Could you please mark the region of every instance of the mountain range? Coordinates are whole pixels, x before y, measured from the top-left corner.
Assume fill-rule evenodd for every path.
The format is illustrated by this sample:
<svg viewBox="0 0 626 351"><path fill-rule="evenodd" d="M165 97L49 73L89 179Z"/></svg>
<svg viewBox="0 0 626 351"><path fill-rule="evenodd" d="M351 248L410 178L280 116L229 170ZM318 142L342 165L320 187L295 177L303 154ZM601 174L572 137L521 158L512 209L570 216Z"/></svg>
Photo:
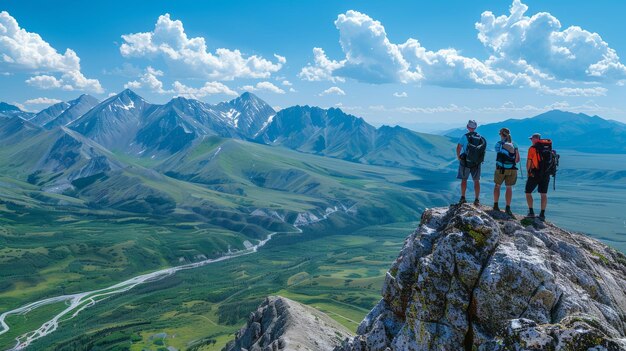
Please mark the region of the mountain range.
<svg viewBox="0 0 626 351"><path fill-rule="evenodd" d="M415 132L404 128L383 126L377 129L360 118L345 113L338 109L324 109L306 106L294 106L277 112L268 104L253 94L247 92L233 100L213 105L196 100L177 97L163 105L151 104L131 90L127 89L118 94L98 103L96 99L85 94L74 100L53 105L35 114L26 113L14 106L6 104L0 111L5 118L19 117L45 129L64 126L81 134L114 153L123 153L138 157L167 157L200 142L203 138L214 136L244 140L275 146L281 146L303 152L332 157L361 163L409 168L425 168L434 169L446 164L450 151L441 147L448 143L444 138Z"/></svg>
<svg viewBox="0 0 626 351"><path fill-rule="evenodd" d="M128 89L101 102L88 95L82 95L74 100L53 105L37 113L27 113L12 105L4 104L0 113L0 169L8 182L17 182L4 197L21 206L65 208L66 204L92 210L107 210L165 216L191 212L196 216L199 208L228 209L244 219L257 209L265 213L279 213L273 217L293 221L300 216L307 221L322 217L329 208L348 209L359 202L359 212L379 211L367 220L381 222L399 218L410 219L418 209L406 207L405 203L422 204L428 195L417 186L429 180L431 172L448 172L453 145L446 137L422 134L398 127L375 128L361 119L338 110L296 106L276 112L271 106L253 94L245 93L233 100L213 105L196 100L178 97L162 105L152 104ZM354 224L362 219L350 218Z"/></svg>
<svg viewBox="0 0 626 351"><path fill-rule="evenodd" d="M621 154L626 153L626 124L616 121L604 119L596 115L592 116L581 113L575 113L558 110L552 110L531 118L519 119L509 119L496 123L480 125L477 131L486 138L492 146L499 138L499 130L504 127L509 129L514 140L521 145L528 144L527 138L534 133L540 133L542 137L552 139L554 149L565 149L593 153ZM443 133L447 136L456 139L468 131L464 129L456 129Z"/></svg>

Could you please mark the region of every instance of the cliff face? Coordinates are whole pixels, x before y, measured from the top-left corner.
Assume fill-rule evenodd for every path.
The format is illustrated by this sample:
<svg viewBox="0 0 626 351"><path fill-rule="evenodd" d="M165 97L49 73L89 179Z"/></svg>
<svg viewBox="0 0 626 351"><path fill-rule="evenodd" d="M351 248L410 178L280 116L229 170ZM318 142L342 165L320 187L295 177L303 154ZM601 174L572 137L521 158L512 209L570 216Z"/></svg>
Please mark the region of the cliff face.
<svg viewBox="0 0 626 351"><path fill-rule="evenodd" d="M470 205L457 206L424 211L420 227L407 239L399 256L387 274L380 302L364 319L358 329L356 337L348 339L337 350L350 351L373 350L626 350L626 256L588 237L568 232L551 225L537 222L524 226L517 220L494 218L485 212Z"/></svg>
<svg viewBox="0 0 626 351"><path fill-rule="evenodd" d="M342 340L351 334L348 330L326 315L312 308L283 297L270 296L262 303L257 310L251 313L247 323L236 335L235 340L226 345L223 351L268 351L291 350L307 351L330 350L340 344Z"/></svg>

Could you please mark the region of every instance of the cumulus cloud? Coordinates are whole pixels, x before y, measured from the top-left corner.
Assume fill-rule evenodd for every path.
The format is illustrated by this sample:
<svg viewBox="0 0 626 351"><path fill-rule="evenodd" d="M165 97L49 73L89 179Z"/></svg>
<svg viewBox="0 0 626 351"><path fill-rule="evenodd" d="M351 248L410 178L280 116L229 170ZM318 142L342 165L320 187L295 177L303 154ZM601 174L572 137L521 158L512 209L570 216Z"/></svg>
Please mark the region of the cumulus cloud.
<svg viewBox="0 0 626 351"><path fill-rule="evenodd" d="M189 38L185 32L183 24L180 20L172 20L169 14L159 16L153 31L121 35L124 42L120 47L120 53L125 57L140 57L149 58L162 57L172 68L189 75L219 80L232 80L236 78L268 78L273 73L279 71L286 62L286 58L275 54L276 63L256 55L246 56L238 50L233 50L222 48L215 49L215 53L209 52L204 38L200 37Z"/></svg>
<svg viewBox="0 0 626 351"><path fill-rule="evenodd" d="M519 0L514 0L510 9L510 15L495 16L489 10L483 13L479 22L475 24L480 42L491 52L486 60L464 56L457 49L449 48L433 51L423 47L417 39L411 38L399 44L390 41L383 25L365 14L351 10L339 15L335 23L339 33L339 39L345 58L338 60L329 59L322 48L313 48L314 62L302 68L298 77L308 81L339 81L349 78L357 81L376 84L389 83L416 83L459 88L501 88L524 87L535 89L542 93L563 96L596 96L606 94L606 89L597 85L608 82L623 83L626 79L626 67L621 63L617 54L597 33L592 33L576 26L563 29L558 19L548 13L542 12L529 17L525 14L529 8ZM568 86L577 83L591 83L596 85L590 87Z"/></svg>
<svg viewBox="0 0 626 351"><path fill-rule="evenodd" d="M145 72L140 76L139 81L131 81L125 84L124 87L134 89L144 88L144 87L149 89L153 92L161 94L169 93L170 91L164 90L162 81L160 81L158 77L165 75L162 71L154 69L149 65L145 70Z"/></svg>
<svg viewBox="0 0 626 351"><path fill-rule="evenodd" d="M86 78L81 72L80 59L74 50L68 48L62 55L38 34L27 31L19 26L18 22L7 11L1 11L0 16L0 66L13 70L29 72L60 74L60 78L50 75L44 75L40 74L25 81L30 85L44 89L61 88L65 90L79 90L100 93L104 91L98 80Z"/></svg>
<svg viewBox="0 0 626 351"><path fill-rule="evenodd" d="M339 76L347 77L366 82L375 83L408 82L420 80L422 75L418 68L412 67L403 55L399 46L390 42L384 28L381 23L360 12L350 10L344 14L340 14L334 24L339 31L341 47L346 54L346 59L341 67L337 68L334 73Z"/></svg>
<svg viewBox="0 0 626 351"><path fill-rule="evenodd" d="M175 81L172 86L173 87L173 91L176 96L181 96L189 98L197 99L205 96L219 94L223 94L233 96L237 96L238 94L227 86L220 82L206 82L203 86L199 88L195 88L187 86L183 84L178 81Z"/></svg>
<svg viewBox="0 0 626 351"><path fill-rule="evenodd" d="M409 95L405 92L394 92L393 95L394 97L403 98L407 97Z"/></svg>
<svg viewBox="0 0 626 351"><path fill-rule="evenodd" d="M255 85L247 85L242 87L243 90L250 91L250 92L255 91L263 91L270 92L278 94L285 94L285 91L271 83L272 82L262 81L264 82L259 82ZM290 91L293 90L292 88Z"/></svg>
<svg viewBox="0 0 626 351"><path fill-rule="evenodd" d="M344 66L346 61L347 60L339 61L329 60L322 48L313 48L314 61L314 65L310 64L303 68L302 69L298 76L302 79L308 81L323 81L328 80L334 82L344 82L345 78L334 75L334 71Z"/></svg>
<svg viewBox="0 0 626 351"><path fill-rule="evenodd" d="M25 101L24 104L27 105L50 105L62 102L62 100L51 98L44 97L40 97L38 98L30 99Z"/></svg>
<svg viewBox="0 0 626 351"><path fill-rule="evenodd" d="M38 75L40 76L35 76L28 79L26 81L27 84L41 89L47 89L60 88L64 85L60 80L53 76L47 75Z"/></svg>
<svg viewBox="0 0 626 351"><path fill-rule="evenodd" d="M319 96L332 95L336 95L343 96L347 94L340 88L335 86L327 89L320 93Z"/></svg>
<svg viewBox="0 0 626 351"><path fill-rule="evenodd" d="M293 85L290 81L286 80L283 80L282 83L283 86L291 86Z"/></svg>
<svg viewBox="0 0 626 351"><path fill-rule="evenodd" d="M475 24L478 34L478 38L486 47L492 51L493 59L525 63L556 79L580 81L613 81L626 78L626 67L619 60L617 53L596 33L592 33L577 26L571 26L563 30L560 21L550 13L540 12L530 17L525 15L529 7L518 0L514 0L510 8L510 16L502 15L497 17L490 11L483 12L480 21Z"/></svg>
<svg viewBox="0 0 626 351"><path fill-rule="evenodd" d="M197 99L210 95L218 94L222 94L234 96L238 95L237 93L221 82L206 82L202 87L196 88L185 85L179 81L175 81L171 86L171 89L165 89L164 84L159 77L164 77L164 72L155 68L148 66L137 80L127 82L124 86L125 88L136 89L147 89L154 93L161 94L172 94L175 96L180 96Z"/></svg>

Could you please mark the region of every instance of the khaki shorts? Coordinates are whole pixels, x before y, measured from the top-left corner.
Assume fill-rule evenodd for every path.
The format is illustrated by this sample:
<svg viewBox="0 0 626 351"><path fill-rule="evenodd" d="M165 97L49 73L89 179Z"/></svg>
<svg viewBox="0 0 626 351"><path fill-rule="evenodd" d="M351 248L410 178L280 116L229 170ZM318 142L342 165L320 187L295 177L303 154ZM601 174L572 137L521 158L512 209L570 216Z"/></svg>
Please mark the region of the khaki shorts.
<svg viewBox="0 0 626 351"><path fill-rule="evenodd" d="M500 169L496 169L494 175L494 180L495 184L500 185L504 182L506 186L512 186L516 184L517 178L517 170L515 169L506 169L504 170Z"/></svg>

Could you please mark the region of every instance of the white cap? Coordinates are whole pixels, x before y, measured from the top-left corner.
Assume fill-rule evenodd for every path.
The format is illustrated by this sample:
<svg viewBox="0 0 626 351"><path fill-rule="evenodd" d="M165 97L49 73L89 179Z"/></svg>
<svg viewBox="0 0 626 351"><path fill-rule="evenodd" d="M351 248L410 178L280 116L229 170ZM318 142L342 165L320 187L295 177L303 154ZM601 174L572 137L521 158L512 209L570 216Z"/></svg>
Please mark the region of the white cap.
<svg viewBox="0 0 626 351"><path fill-rule="evenodd" d="M478 128L477 127L477 122L474 120L469 120L467 124L467 128L474 129Z"/></svg>

